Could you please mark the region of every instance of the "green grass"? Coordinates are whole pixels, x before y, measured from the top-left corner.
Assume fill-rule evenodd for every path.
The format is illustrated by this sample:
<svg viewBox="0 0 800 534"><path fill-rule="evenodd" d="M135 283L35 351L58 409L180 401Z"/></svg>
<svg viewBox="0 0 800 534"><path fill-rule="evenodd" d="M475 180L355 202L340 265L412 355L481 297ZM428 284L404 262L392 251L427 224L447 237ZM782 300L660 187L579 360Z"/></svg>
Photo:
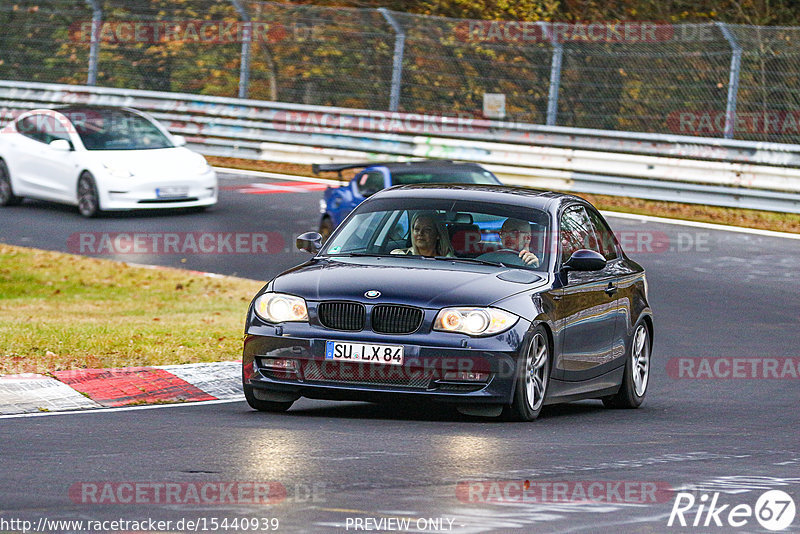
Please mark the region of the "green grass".
<svg viewBox="0 0 800 534"><path fill-rule="evenodd" d="M68 369L158 365L234 360L240 358L244 320L249 301L263 283L230 277L212 278L175 269L154 269L131 266L107 260L95 259L0 244L0 374L27 372L45 373Z"/></svg>

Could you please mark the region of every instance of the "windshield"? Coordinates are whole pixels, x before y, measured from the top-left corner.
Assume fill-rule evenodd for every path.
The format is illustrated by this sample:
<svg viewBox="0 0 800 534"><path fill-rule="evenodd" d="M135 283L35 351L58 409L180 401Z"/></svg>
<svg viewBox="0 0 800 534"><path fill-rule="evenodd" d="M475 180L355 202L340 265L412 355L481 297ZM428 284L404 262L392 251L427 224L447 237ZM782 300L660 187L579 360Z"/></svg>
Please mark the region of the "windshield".
<svg viewBox="0 0 800 534"><path fill-rule="evenodd" d="M497 184L498 180L493 175L487 171L452 171L417 172L393 172L393 185L402 185L428 183L458 183L481 184Z"/></svg>
<svg viewBox="0 0 800 534"><path fill-rule="evenodd" d="M328 256L369 255L400 255L457 260L542 271L549 265L548 251L549 215L538 209L490 203L425 199L382 199L361 205L326 244L320 254Z"/></svg>
<svg viewBox="0 0 800 534"><path fill-rule="evenodd" d="M137 150L170 148L174 146L155 124L143 117L123 110L109 109L92 110L70 111L64 113L73 124L83 144L87 150Z"/></svg>

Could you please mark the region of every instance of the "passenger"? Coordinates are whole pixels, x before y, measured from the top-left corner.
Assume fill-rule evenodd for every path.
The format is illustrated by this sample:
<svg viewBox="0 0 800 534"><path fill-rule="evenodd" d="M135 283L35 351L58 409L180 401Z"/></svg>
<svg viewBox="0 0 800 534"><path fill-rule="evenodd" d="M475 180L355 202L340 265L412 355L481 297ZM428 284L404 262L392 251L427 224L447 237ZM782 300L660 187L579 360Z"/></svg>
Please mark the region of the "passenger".
<svg viewBox="0 0 800 534"><path fill-rule="evenodd" d="M418 212L412 217L411 232L411 240L412 246L408 248L401 248L392 250L391 254L418 255L430 257L439 256L446 256L450 257L454 256L454 252L444 227L438 222L438 218L434 212Z"/></svg>
<svg viewBox="0 0 800 534"><path fill-rule="evenodd" d="M505 252L512 251L518 253L519 258L526 264L534 267L539 265L539 259L536 254L530 251L530 245L532 234L530 226L528 222L522 220L509 218L503 224L499 233L502 244L502 248L496 252Z"/></svg>

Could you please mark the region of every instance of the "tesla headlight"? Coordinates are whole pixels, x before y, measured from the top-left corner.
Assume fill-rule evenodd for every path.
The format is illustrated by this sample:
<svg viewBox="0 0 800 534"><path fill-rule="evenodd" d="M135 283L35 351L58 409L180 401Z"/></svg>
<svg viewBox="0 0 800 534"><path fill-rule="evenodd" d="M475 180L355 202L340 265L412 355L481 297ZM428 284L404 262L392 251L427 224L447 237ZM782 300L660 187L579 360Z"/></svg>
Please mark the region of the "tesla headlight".
<svg viewBox="0 0 800 534"><path fill-rule="evenodd" d="M308 317L306 304L304 299L296 296L279 293L265 293L258 297L254 303L254 309L257 315L262 319L270 322L277 323L295 321L307 321Z"/></svg>
<svg viewBox="0 0 800 534"><path fill-rule="evenodd" d="M133 172L123 167L116 164L110 163L103 163L103 166L110 176L117 178L128 178L133 176Z"/></svg>
<svg viewBox="0 0 800 534"><path fill-rule="evenodd" d="M507 330L515 325L518 319L516 315L494 308L473 307L444 308L438 313L434 323L434 330L462 333L475 336L496 334Z"/></svg>
<svg viewBox="0 0 800 534"><path fill-rule="evenodd" d="M197 163L193 166L193 170L199 174L204 174L211 171L213 169L204 157L200 156L200 157L197 161Z"/></svg>

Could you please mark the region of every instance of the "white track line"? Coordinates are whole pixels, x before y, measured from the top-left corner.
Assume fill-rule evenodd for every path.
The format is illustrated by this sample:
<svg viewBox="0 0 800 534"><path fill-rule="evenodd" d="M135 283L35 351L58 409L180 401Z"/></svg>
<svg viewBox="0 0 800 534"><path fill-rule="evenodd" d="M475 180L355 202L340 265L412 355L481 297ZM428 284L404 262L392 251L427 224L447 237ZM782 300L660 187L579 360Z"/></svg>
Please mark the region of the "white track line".
<svg viewBox="0 0 800 534"><path fill-rule="evenodd" d="M221 167L213 167L216 171L228 174L233 174L245 176L251 176L298 182L307 182L318 183L337 186L346 184L349 180L342 180L308 177L304 176L275 173L262 171L237 169Z"/></svg>
<svg viewBox="0 0 800 534"><path fill-rule="evenodd" d="M78 410L55 412L42 412L22 414L2 415L0 419L32 418L33 417L58 416L91 414L127 411L148 410L155 409L184 407L241 402L245 401L244 396L240 399L229 399L175 403L138 406L128 406L94 409Z"/></svg>
<svg viewBox="0 0 800 534"><path fill-rule="evenodd" d="M669 224L723 231L735 232L780 238L800 240L800 234L791 233L741 227L701 222L665 218L652 216L610 211L602 211L603 216L638 220L650 222Z"/></svg>
<svg viewBox="0 0 800 534"><path fill-rule="evenodd" d="M639 220L643 221L677 225L716 230L743 233L780 238L800 240L800 234L773 231L726 225L691 221L611 211L601 211L604 216ZM259 171L251 171L219 167L214 168L221 172L242 175L247 175L292 181L303 181L321 183L332 185L343 185L344 181L275 173Z"/></svg>

